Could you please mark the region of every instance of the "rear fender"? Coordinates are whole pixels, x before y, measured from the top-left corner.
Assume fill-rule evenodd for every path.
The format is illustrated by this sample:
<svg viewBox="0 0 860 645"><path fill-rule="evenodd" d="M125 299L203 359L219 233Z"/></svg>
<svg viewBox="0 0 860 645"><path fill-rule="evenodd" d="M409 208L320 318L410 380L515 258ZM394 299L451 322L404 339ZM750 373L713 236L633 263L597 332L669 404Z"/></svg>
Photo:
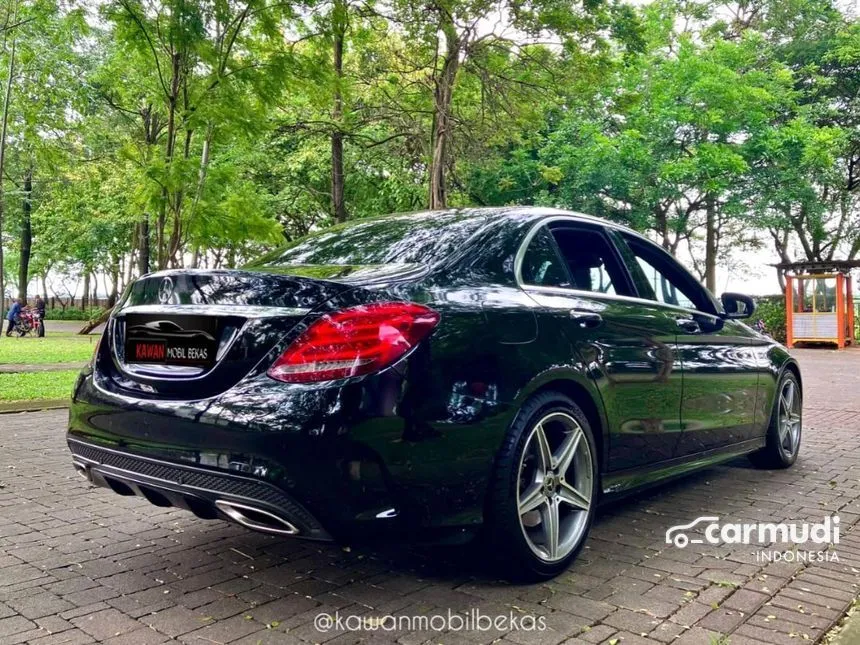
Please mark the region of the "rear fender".
<svg viewBox="0 0 860 645"><path fill-rule="evenodd" d="M591 423L595 440L598 444L597 448L602 472L604 464L608 463L608 451L609 441L608 420L601 395L593 379L589 377L583 365L578 364L569 366L549 368L538 375L521 390L516 400L516 409L520 409L527 399L539 392L551 390L557 391L573 399L586 415Z"/></svg>

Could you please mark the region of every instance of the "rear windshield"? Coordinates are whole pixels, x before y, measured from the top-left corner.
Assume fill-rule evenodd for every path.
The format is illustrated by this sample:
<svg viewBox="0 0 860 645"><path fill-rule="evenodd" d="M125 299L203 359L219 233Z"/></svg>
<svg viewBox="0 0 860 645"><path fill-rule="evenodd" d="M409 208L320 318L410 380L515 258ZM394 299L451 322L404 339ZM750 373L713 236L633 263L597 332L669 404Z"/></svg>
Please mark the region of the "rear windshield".
<svg viewBox="0 0 860 645"><path fill-rule="evenodd" d="M467 211L449 212L425 212L354 221L339 225L314 233L268 255L253 264L263 267L272 267L292 265L375 265L396 263L401 264L430 264L445 258L462 246L465 240L487 223L486 217L471 214Z"/></svg>

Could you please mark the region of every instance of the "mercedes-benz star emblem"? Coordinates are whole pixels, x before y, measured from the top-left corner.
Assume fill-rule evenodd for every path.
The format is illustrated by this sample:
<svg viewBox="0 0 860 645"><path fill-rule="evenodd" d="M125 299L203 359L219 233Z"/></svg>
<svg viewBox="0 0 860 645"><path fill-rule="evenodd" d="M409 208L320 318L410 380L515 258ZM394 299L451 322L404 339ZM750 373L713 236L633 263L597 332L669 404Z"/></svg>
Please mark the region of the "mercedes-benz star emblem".
<svg viewBox="0 0 860 645"><path fill-rule="evenodd" d="M167 304L171 301L173 296L174 286L172 279L169 277L165 277L160 284L158 292L158 299L161 304Z"/></svg>

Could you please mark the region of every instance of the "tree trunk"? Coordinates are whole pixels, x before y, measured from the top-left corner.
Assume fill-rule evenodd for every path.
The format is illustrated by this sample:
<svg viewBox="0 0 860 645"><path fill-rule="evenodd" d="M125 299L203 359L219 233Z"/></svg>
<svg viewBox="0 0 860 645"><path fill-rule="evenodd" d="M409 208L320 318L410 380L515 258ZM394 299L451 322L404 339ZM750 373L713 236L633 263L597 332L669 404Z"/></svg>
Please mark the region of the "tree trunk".
<svg viewBox="0 0 860 645"><path fill-rule="evenodd" d="M32 186L33 168L29 167L25 174L23 182L22 211L21 232L18 281L18 297L27 299L27 289L29 281L29 268L32 246L32 229L31 216L32 204L31 200L32 194Z"/></svg>
<svg viewBox="0 0 860 645"><path fill-rule="evenodd" d="M166 189L162 189L162 197L156 221L156 266L159 271L166 267L166 258L164 240L164 234L166 219L168 192Z"/></svg>
<svg viewBox="0 0 860 645"><path fill-rule="evenodd" d="M149 215L145 213L143 218L140 223L139 228L138 255L139 275L142 276L150 272L150 236Z"/></svg>
<svg viewBox="0 0 860 645"><path fill-rule="evenodd" d="M138 252L138 270L140 277L150 272L151 262L150 225L150 213L144 212L137 228L138 235L136 243L132 245L132 255L134 251L134 247L137 246ZM144 138L147 148L147 153L156 144L160 126L158 122L158 118L153 109L152 104L148 104L139 111L143 122ZM128 272L131 274L131 265Z"/></svg>
<svg viewBox="0 0 860 645"><path fill-rule="evenodd" d="M669 252L671 248L671 243L668 222L667 209L669 208L662 205L658 205L655 209L654 215L656 223L656 228L660 237L662 247Z"/></svg>
<svg viewBox="0 0 860 645"><path fill-rule="evenodd" d="M345 222L348 216L345 203L345 186L343 152L343 131L342 127L343 107L342 90L341 86L343 78L343 56L348 16L348 8L344 0L336 0L332 10L333 54L333 65L335 77L332 117L334 128L331 135L331 191L333 215L336 222Z"/></svg>
<svg viewBox="0 0 860 645"><path fill-rule="evenodd" d="M176 140L176 113L180 84L180 56L179 52L172 52L172 72L170 93L168 97L168 119L166 137L165 165L167 173L170 173L173 160ZM156 234L157 242L157 263L159 271L167 267L168 256L165 237L166 216L171 197L169 190L165 186L162 190L162 202L159 209Z"/></svg>
<svg viewBox="0 0 860 645"><path fill-rule="evenodd" d="M8 120L10 100L14 75L15 53L16 42L13 37L11 44L2 113L2 126L0 126L0 321L5 320L4 310L5 300L4 258L2 240L4 208L5 208L4 179ZM12 23L17 22L17 3L13 15Z"/></svg>
<svg viewBox="0 0 860 645"><path fill-rule="evenodd" d="M182 268L184 265L184 259L181 251L183 232L183 225L181 217L183 201L184 201L184 190L181 185L176 191L172 201L173 203L172 211L174 220L168 248L168 260L172 268ZM183 149L183 158L186 162L190 156L190 151L193 134L193 130L186 129L185 139Z"/></svg>
<svg viewBox="0 0 860 645"><path fill-rule="evenodd" d="M115 304L118 297L119 287L119 282L121 273L120 260L118 255L112 255L111 258L110 277L111 283L111 289L108 296L107 308L112 308Z"/></svg>
<svg viewBox="0 0 860 645"><path fill-rule="evenodd" d="M455 25L449 19L441 26L446 42L446 51L442 68L436 80L434 94L434 111L431 144L432 153L429 171L429 209L443 209L447 207L446 169L448 162L448 156L451 131L451 108L454 86L460 62L461 41L457 33Z"/></svg>
<svg viewBox="0 0 860 645"><path fill-rule="evenodd" d="M716 273L717 239L716 206L714 197L711 195L706 196L706 243L705 266L705 287L714 294L716 290Z"/></svg>
<svg viewBox="0 0 860 645"><path fill-rule="evenodd" d="M87 335L94 329L101 324L107 322L112 310L111 308L105 308L97 317L86 323L78 333L80 335Z"/></svg>
<svg viewBox="0 0 860 645"><path fill-rule="evenodd" d="M785 210L787 216L794 230L797 235L806 256L807 260L812 261L820 259L816 257L807 237L807 229L804 225L806 218L806 207L802 205L800 208L800 213L799 217L792 216L790 204Z"/></svg>
<svg viewBox="0 0 860 645"><path fill-rule="evenodd" d="M211 147L214 136L214 127L211 122L207 126L206 132L202 147L200 164L196 189L190 212L190 219L195 216L200 202L203 196L211 154ZM199 247L195 247L195 251L199 257ZM196 268L198 260L194 260L193 267Z"/></svg>
<svg viewBox="0 0 860 645"><path fill-rule="evenodd" d="M81 309L86 310L89 305L90 276L90 271L85 269L84 273L83 292L81 300Z"/></svg>
<svg viewBox="0 0 860 645"><path fill-rule="evenodd" d="M780 231L770 228L769 231L774 242L776 251L780 259L780 263L786 264L792 262L787 252L789 235L789 230L784 230ZM778 281L781 293L785 293L785 277L786 271L776 267Z"/></svg>
<svg viewBox="0 0 860 645"><path fill-rule="evenodd" d="M135 260L135 249L136 248L132 247L131 253L128 258L127 262L125 264L125 270L123 278L123 289L133 280L134 276Z"/></svg>

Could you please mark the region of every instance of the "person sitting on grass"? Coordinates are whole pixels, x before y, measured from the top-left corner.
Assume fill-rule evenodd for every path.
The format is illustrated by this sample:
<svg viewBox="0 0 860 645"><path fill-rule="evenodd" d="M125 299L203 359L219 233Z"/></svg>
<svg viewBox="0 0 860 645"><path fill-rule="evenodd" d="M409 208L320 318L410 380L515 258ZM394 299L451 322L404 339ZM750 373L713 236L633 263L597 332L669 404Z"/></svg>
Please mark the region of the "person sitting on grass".
<svg viewBox="0 0 860 645"><path fill-rule="evenodd" d="M8 312L7 317L8 324L6 334L6 336L11 336L14 327L22 309L25 304L23 298L19 298L14 301Z"/></svg>

